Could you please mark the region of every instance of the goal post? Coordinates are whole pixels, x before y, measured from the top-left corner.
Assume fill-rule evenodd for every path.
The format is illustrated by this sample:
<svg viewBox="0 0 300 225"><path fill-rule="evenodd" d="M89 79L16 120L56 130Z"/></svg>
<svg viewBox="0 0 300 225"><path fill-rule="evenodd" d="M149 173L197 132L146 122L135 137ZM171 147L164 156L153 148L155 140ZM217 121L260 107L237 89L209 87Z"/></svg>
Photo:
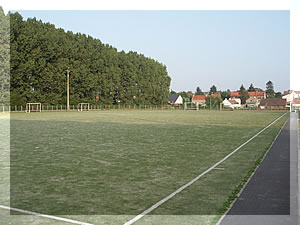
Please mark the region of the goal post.
<svg viewBox="0 0 300 225"><path fill-rule="evenodd" d="M90 109L89 103L79 103L78 106L78 111L89 111Z"/></svg>
<svg viewBox="0 0 300 225"><path fill-rule="evenodd" d="M190 102L185 102L184 105L184 110L194 110L199 111L199 103L198 102L194 103Z"/></svg>
<svg viewBox="0 0 300 225"><path fill-rule="evenodd" d="M33 112L40 112L42 111L42 107L41 103L28 103L26 104L26 108L25 112L30 112L28 113Z"/></svg>

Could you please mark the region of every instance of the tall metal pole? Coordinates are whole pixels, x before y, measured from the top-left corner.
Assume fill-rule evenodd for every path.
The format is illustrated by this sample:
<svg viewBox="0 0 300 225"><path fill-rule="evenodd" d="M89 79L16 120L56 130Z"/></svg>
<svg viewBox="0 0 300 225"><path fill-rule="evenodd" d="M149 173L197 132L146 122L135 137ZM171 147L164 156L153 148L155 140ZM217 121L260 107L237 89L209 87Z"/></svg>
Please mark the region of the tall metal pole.
<svg viewBox="0 0 300 225"><path fill-rule="evenodd" d="M67 110L69 111L70 110L69 103L69 73L70 71L68 66L67 73Z"/></svg>

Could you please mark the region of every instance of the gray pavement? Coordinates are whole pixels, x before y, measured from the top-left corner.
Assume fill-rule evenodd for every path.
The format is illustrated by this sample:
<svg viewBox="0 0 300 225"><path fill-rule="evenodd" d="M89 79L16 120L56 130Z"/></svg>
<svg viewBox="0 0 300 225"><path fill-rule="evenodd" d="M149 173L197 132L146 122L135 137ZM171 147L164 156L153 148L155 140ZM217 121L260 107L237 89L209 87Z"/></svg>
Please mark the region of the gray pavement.
<svg viewBox="0 0 300 225"><path fill-rule="evenodd" d="M294 225L299 224L297 214L298 216L298 127L297 114L291 113L290 118L283 128L264 159L261 164L257 169L240 195L226 215L219 224L223 225L281 225Z"/></svg>

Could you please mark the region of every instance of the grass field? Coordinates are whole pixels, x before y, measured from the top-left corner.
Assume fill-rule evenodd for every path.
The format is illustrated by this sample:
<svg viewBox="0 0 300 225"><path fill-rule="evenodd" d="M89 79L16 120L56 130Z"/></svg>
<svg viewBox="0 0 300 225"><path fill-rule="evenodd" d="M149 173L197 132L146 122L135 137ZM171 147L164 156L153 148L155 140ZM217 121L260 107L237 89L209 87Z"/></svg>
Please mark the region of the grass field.
<svg viewBox="0 0 300 225"><path fill-rule="evenodd" d="M10 178L9 174L9 143L2 142L1 160L1 188L0 205L9 205L9 181L10 183L10 206L31 211L52 215L57 215L95 224L122 224L151 206L197 176L230 153L283 113L278 111L235 111L231 112L211 111L133 111L111 110L98 112L68 112L14 113L10 115L10 121L2 116L1 127L10 129ZM225 202L269 146L289 115L286 115L218 167L220 168L211 172L140 220L136 224L213 224L224 209ZM0 215L16 224L21 220L28 220L28 224L54 224L52 220L30 216L9 216L7 211L1 210ZM2 132L2 137L8 134Z"/></svg>

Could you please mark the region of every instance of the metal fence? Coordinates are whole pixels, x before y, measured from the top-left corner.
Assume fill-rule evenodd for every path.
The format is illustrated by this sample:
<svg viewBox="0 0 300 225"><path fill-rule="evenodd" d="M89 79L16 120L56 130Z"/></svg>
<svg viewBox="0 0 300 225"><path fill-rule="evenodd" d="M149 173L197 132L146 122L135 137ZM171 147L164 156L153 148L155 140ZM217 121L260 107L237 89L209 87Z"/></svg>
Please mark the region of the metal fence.
<svg viewBox="0 0 300 225"><path fill-rule="evenodd" d="M184 105L123 105L119 104L113 105L94 105L90 104L88 110L90 111L105 110L184 110ZM0 112L26 112L26 106L8 105L2 105L0 109ZM42 103L41 110L42 111L67 111L67 106L65 105L43 105ZM243 108L235 109L232 111L241 110L253 111L262 110L278 110L287 111L290 109L286 108L280 108L272 107L267 109L253 108ZM79 111L80 107L79 105L70 105L70 107L69 111ZM215 108L215 109L209 107L199 106L199 110L220 110L219 108ZM36 108L32 108L33 111Z"/></svg>
<svg viewBox="0 0 300 225"><path fill-rule="evenodd" d="M177 106L169 105L117 105L91 105L90 103L89 108L85 107L84 110L94 111L99 110L183 110L183 106L181 105L175 105ZM26 106L8 105L2 105L0 109L3 112L26 112ZM43 105L42 103L41 110L42 111L67 111L67 106L65 105ZM69 110L70 111L78 111L80 110L80 106L78 105L70 105ZM33 111L36 110L36 106L32 106L31 110Z"/></svg>

